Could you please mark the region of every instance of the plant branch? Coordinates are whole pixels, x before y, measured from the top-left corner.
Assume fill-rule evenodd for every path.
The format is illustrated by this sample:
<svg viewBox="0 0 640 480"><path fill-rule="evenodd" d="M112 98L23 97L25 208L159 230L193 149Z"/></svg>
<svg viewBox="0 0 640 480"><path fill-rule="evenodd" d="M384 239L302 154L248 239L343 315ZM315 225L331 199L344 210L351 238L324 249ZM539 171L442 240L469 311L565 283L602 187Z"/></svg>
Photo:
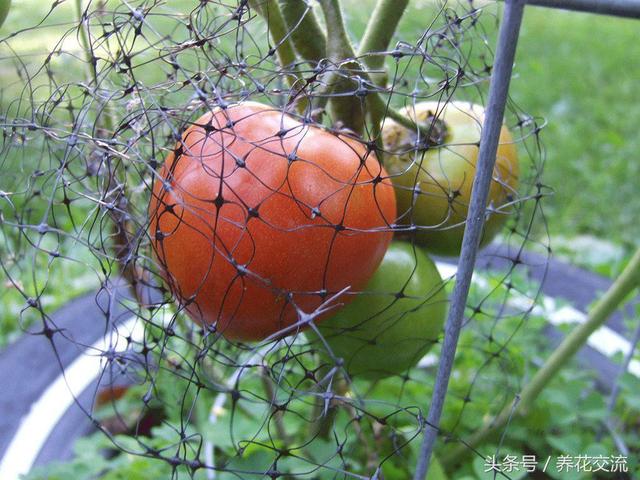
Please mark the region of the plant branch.
<svg viewBox="0 0 640 480"><path fill-rule="evenodd" d="M327 32L327 43L326 41L327 55L331 60L338 61L355 57L355 52L346 31L343 18L341 5L339 0L321 0L320 4L324 13Z"/></svg>
<svg viewBox="0 0 640 480"><path fill-rule="evenodd" d="M278 4L276 0L267 0L263 2L259 0L249 0L250 6L258 12L266 21L271 38L275 45L276 52L280 64L283 68L295 66L296 58L292 44L288 35L288 30ZM288 76L288 80L290 84L294 84L296 79Z"/></svg>
<svg viewBox="0 0 640 480"><path fill-rule="evenodd" d="M428 117L424 121L416 122L409 112L409 114L404 114L390 107L376 91L368 96L368 101L369 113L372 124L372 129L371 134L372 138L379 140L379 134L383 118L387 117L391 119L414 134L411 138L415 140L413 147L424 150L445 144L447 134L447 126L442 120L432 117ZM378 158L383 161L382 155L386 152L378 151Z"/></svg>
<svg viewBox="0 0 640 480"><path fill-rule="evenodd" d="M361 84L377 85L370 72L360 66L357 60L356 54L346 32L339 0L320 0L327 28L326 52L330 61L344 69L347 78L339 78L338 72L331 72L327 78L327 87L322 93L324 97L318 106L324 106L326 100L330 98L331 113L335 120L341 121L349 128L360 134L364 132L364 120L361 102L354 93L359 90L366 100L372 125L372 138L377 138L380 130L380 125L384 117L388 116L404 127L414 131L419 131L421 137L426 139L425 144L433 146L429 141L432 125L419 125L410 118L391 108L379 92L361 88ZM381 67L385 64L382 56L366 55L369 51L386 49L409 0L379 0L372 18L367 27L359 52L365 54L365 66L375 65L376 59ZM383 17L389 13L389 20ZM333 92L336 96L330 97ZM358 80L354 79L357 74Z"/></svg>
<svg viewBox="0 0 640 480"><path fill-rule="evenodd" d="M384 67L385 59L383 55L376 53L386 50L401 18L408 4L408 0L378 0L371 17L368 22L358 50L358 55L362 60L369 70L368 74L374 84L380 87L385 87L387 82L387 73ZM369 116L372 127L371 133L372 137L378 139L382 121L389 109L385 104L383 109L381 104L375 100L381 98L377 94L369 104ZM397 114L396 118L407 118ZM393 114L398 112L388 112Z"/></svg>
<svg viewBox="0 0 640 480"><path fill-rule="evenodd" d="M279 0L279 3L285 25L290 33L290 38L294 49L302 60L312 61L317 64L321 59L325 58L326 52L326 37L319 24L311 6L302 0Z"/></svg>
<svg viewBox="0 0 640 480"><path fill-rule="evenodd" d="M332 91L334 96L330 99L329 106L334 122L342 122L344 126L359 134L363 133L365 125L364 110L361 101L355 93L359 88L363 78L358 75L366 74L356 60L354 50L346 31L343 19L341 6L339 0L321 0L320 4L324 15L327 31L326 53L328 58L339 70L332 72L328 77L328 88Z"/></svg>
<svg viewBox="0 0 640 480"><path fill-rule="evenodd" d="M386 50L396 30L398 24L410 0L378 0L371 17L368 22L358 50L358 57L363 56L363 61L370 69L382 69L384 66L384 56L375 54Z"/></svg>
<svg viewBox="0 0 640 480"><path fill-rule="evenodd" d="M469 447L477 446L484 440L496 433L507 424L512 413L524 417L539 395L555 376L587 342L592 333L606 322L610 315L624 303L626 297L636 288L640 285L640 249L638 249L625 269L603 296L593 307L589 313L586 321L578 326L565 338L521 392L519 402L515 405L507 405L495 419L485 425L461 445L450 449L442 458L443 463L449 466L456 464L469 451Z"/></svg>

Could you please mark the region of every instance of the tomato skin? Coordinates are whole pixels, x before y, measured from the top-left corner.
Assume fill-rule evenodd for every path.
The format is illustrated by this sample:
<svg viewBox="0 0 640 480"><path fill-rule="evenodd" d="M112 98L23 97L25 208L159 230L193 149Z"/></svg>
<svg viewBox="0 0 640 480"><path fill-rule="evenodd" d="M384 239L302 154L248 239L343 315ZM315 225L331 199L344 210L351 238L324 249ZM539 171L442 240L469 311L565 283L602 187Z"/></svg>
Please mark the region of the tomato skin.
<svg viewBox="0 0 640 480"><path fill-rule="evenodd" d="M150 234L153 246L167 282L192 319L199 323L212 325L228 339L261 340L296 322L298 318L294 305L309 314L331 295L348 287L359 288L366 284L383 257L392 236L390 225L397 218L393 186L372 152L353 139L336 135L314 126L305 125L276 109L254 102L246 102L205 114L186 130L176 148L167 158L154 185L150 208Z"/></svg>
<svg viewBox="0 0 640 480"><path fill-rule="evenodd" d="M335 357L343 359L345 368L351 376L375 380L404 373L418 362L438 339L444 324L447 305L447 300L442 279L433 262L426 253L406 242L393 241L382 262L362 293L333 316L319 325L319 329ZM320 339L313 341L326 358L326 352ZM395 295L401 292L405 295L399 298Z"/></svg>
<svg viewBox="0 0 640 480"><path fill-rule="evenodd" d="M382 131L385 151L395 153L384 158L395 185L401 224L417 226L416 241L433 253L452 256L459 255L471 194L472 184L475 175L481 129L485 114L484 107L470 103L453 101L448 103L423 102L402 111L409 117L424 123L433 114L445 124L448 132L443 145L415 153L412 133L391 120L386 120ZM519 172L519 167L516 149L510 132L504 125L501 130L495 165L487 205L498 211L491 213L484 226L481 246L490 242L501 229L511 210L509 205L516 196Z"/></svg>

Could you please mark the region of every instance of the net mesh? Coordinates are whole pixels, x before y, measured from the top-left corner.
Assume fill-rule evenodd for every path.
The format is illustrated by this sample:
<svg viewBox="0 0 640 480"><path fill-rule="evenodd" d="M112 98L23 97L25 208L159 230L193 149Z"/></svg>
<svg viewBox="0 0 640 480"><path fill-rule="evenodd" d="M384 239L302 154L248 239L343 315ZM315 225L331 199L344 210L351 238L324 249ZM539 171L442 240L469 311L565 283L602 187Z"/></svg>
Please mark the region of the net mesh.
<svg viewBox="0 0 640 480"><path fill-rule="evenodd" d="M146 1L90 1L75 12L73 2L22 2L0 39L2 90L0 117L3 132L0 169L0 272L5 288L0 299L7 313L2 327L10 340L21 332L45 336L55 350L74 348L101 361L88 403L79 402L116 458L131 456L153 462L156 474L179 478L409 478L414 468L437 366L442 331L421 341L417 366L374 381L350 371L348 360L332 353L333 337L377 340L363 334L391 309L380 335L410 313L435 312L453 286L454 261L437 258L443 281L406 295L421 261L420 235L455 230L458 196L470 177L432 181L451 205L443 222L423 223L412 207L389 219L380 192L401 176L374 120L372 96L382 99L385 108L412 110L423 101L437 102L426 134L436 131L445 106L463 100L483 105L492 63L497 11L471 3L417 5L386 50L347 58L297 61L283 67L278 60L283 42L274 42L266 3ZM509 101L506 121L521 159L517 189L497 173L494 183L509 193L499 205L489 204L491 216L507 219L497 242L483 251L466 310L465 324L441 428L443 440L459 442L487 416L513 401L528 360L518 339L533 337L540 327L529 322L540 290L522 253L527 250L549 251L541 202L548 189L540 182L545 153L538 136L543 123ZM413 265L397 290L372 290L354 280L366 263L372 241L385 245L393 234L408 246ZM98 315L83 322L105 336L95 344L81 344L74 332L57 327L54 310L79 294L94 291ZM384 297L383 311L355 310L355 327L322 329L322 321L344 305ZM460 156L454 141L424 150L423 131L406 131L404 155L420 166L427 154ZM349 152L359 165L345 173L330 164L325 152L313 154L323 141ZM343 102L354 115L369 119L360 136L334 116ZM364 226L351 218L358 195L369 198L368 208L378 219ZM269 111L234 118L235 105L259 101ZM271 328L258 334L250 319L273 310ZM326 185L314 198L304 191L303 173ZM387 350L370 369L385 370L402 348ZM183 172L190 169L208 181L194 194ZM347 5L346 23L358 31L361 13ZM366 73L367 58L382 60L386 70ZM173 233L193 244L163 247ZM252 187L244 190L232 182L242 171ZM289 269L285 273L262 268L270 260ZM324 29L318 5L309 4L308 15L315 11ZM420 196L415 184L398 188ZM405 328L404 336L420 337L420 331ZM263 340L246 342L243 336L259 335ZM388 170L377 168L376 151ZM284 273L303 286L286 284ZM265 247L265 235L277 239ZM282 128L268 130L276 120Z"/></svg>

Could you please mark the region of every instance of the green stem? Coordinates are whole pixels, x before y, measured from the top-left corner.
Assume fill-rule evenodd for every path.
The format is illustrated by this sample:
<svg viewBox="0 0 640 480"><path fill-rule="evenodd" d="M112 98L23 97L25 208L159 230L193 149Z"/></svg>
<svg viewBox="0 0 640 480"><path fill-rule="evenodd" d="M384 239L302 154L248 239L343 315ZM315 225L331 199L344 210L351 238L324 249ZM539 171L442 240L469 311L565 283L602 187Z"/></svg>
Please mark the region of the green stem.
<svg viewBox="0 0 640 480"><path fill-rule="evenodd" d="M360 67L355 59L356 55L346 32L339 0L321 0L321 5L327 26L327 54L329 59L352 74L358 73L364 81L373 82L370 73ZM367 52L386 49L409 0L380 0L376 6L371 20L368 24L359 52ZM328 87L322 94L327 98L333 93L338 95L331 98L332 115L334 119L341 121L349 128L360 134L364 131L364 118L360 102L354 95L340 96L340 93L353 92L358 86L356 82L348 78L339 79L336 73L332 72L327 79ZM365 95L372 125L372 138L378 138L382 118L388 116L404 127L415 131L419 129L421 137L429 139L431 130L430 126L420 125L388 106L382 96L376 92L368 91ZM382 67L385 59L381 56L365 56L365 63L368 61L375 65L376 59ZM322 96L319 107L324 105ZM383 17L388 14L389 20ZM354 59L350 62L345 60Z"/></svg>
<svg viewBox="0 0 640 480"><path fill-rule="evenodd" d="M352 93L359 88L358 82L354 77L363 73L362 69L355 59L355 53L346 31L343 19L341 6L339 0L321 0L321 5L325 19L327 31L327 57L339 68L340 72L333 72L328 76L329 88L334 95L330 100L330 112L334 122L340 121L348 128L359 134L363 133L365 125L364 110L360 100Z"/></svg>
<svg viewBox="0 0 640 480"><path fill-rule="evenodd" d="M295 50L301 59L312 61L316 63L325 57L326 53L326 38L319 24L312 8L301 0L279 0L279 3L283 18L290 35L291 41Z"/></svg>
<svg viewBox="0 0 640 480"><path fill-rule="evenodd" d="M390 118L402 126L414 132L419 132L425 144L431 147L437 146L442 144L444 139L443 130L447 127L441 122L436 122L435 129L433 122L428 119L428 121L419 123L415 122L410 116L403 114L387 105L383 98L378 93L370 93L368 97L371 114L372 118L377 117L381 118L386 117Z"/></svg>
<svg viewBox="0 0 640 480"><path fill-rule="evenodd" d="M339 0L321 0L321 5L325 19L327 31L327 41L326 46L328 56L331 60L338 61L355 57L355 52L346 31L343 18L341 5Z"/></svg>
<svg viewBox="0 0 640 480"><path fill-rule="evenodd" d="M382 69L384 66L385 55L376 55L375 52L381 52L386 50L396 30L398 24L410 0L378 0L367 26L358 50L358 56L363 56L363 61L370 69Z"/></svg>
<svg viewBox="0 0 640 480"><path fill-rule="evenodd" d="M636 288L640 285L640 249L638 249L622 273L599 301L593 306L585 322L575 328L561 343L527 385L522 390L519 402L512 406L506 406L495 419L488 423L469 438L465 440L466 445L461 444L449 450L441 459L445 465L450 466L457 464L464 455L469 452L469 448L477 445L503 428L513 415L526 415L531 406L539 395L555 376L587 342L592 333L604 324L613 312L623 305L626 297Z"/></svg>
<svg viewBox="0 0 640 480"><path fill-rule="evenodd" d="M368 74L375 85L383 87L387 84L387 73L384 67L385 56L377 53L386 50L396 30L398 24L410 0L378 0L371 17L368 22L358 50L358 55L363 61L369 70ZM371 136L380 142L379 136L382 120L388 108L375 101L380 98L377 94L373 102L369 101L369 116L371 123ZM380 151L378 155L381 161L384 153Z"/></svg>
<svg viewBox="0 0 640 480"><path fill-rule="evenodd" d="M4 3L0 2L0 26L1 28L8 14L11 7L11 0L5 0Z"/></svg>
<svg viewBox="0 0 640 480"><path fill-rule="evenodd" d="M249 0L250 6L263 16L267 23L270 35L275 44L276 52L279 62L282 67L289 67L294 65L296 60L294 49L288 36L287 35L288 31L280 9L276 0L267 0L261 3L260 0ZM296 79L288 76L288 80L290 84L295 83Z"/></svg>

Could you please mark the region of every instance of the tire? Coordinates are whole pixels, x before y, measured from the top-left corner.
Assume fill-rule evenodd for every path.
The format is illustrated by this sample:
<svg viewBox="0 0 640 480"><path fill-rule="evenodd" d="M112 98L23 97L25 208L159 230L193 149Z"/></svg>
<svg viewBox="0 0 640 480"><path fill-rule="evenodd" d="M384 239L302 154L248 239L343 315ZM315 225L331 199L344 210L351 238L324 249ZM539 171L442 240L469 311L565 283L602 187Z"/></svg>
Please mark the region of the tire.
<svg viewBox="0 0 640 480"><path fill-rule="evenodd" d="M90 378L78 396L56 401L56 392L67 387L62 371L66 372L80 364L87 351L116 327L123 324L132 315L121 303L126 297L124 288L115 287L109 292L105 289L75 299L47 318L48 333L41 331L28 332L0 353L0 381L4 391L11 393L0 397L0 479L18 479L20 474L27 473L31 467L45 465L55 460L66 460L72 458L74 440L90 433L95 427L86 412L90 411L96 393L118 379ZM52 423L45 433L31 428L30 423L39 428L42 422ZM27 452L22 448L25 444L30 446Z"/></svg>
<svg viewBox="0 0 640 480"><path fill-rule="evenodd" d="M95 427L87 414L92 408L97 392L115 383L132 380L114 378L90 379L76 398L66 402L47 402L45 416L55 421L43 432L38 432L43 438L39 442L25 436L25 424L38 414L39 404L55 385L67 385L61 379L61 367L66 373L82 362L88 347L99 342L114 329L136 321L122 304L126 296L124 288L115 287L108 293L105 289L74 300L53 314L48 324L56 333L45 335L39 332L24 335L0 354L0 381L8 395L0 396L0 465L0 478L10 480L31 469L58 460L67 460L72 457L74 440L95 431ZM519 254L517 261L527 265L530 277L533 281L542 283L542 293L551 298L565 300L582 312L586 311L590 303L610 286L610 280L593 273L535 253L525 252ZM594 348L586 346L578 354L579 361L597 372L600 386L604 391L612 388L620 367ZM493 245L483 250L476 265L477 270L506 270L514 264L514 253L505 246ZM626 336L622 312L616 312L608 322L608 328L621 337ZM550 324L546 331L553 342L560 342L563 334ZM452 269L455 265L455 259L437 259L440 268ZM630 313L640 302L640 298L636 298L625 307ZM15 450L22 445L28 445L29 452Z"/></svg>

